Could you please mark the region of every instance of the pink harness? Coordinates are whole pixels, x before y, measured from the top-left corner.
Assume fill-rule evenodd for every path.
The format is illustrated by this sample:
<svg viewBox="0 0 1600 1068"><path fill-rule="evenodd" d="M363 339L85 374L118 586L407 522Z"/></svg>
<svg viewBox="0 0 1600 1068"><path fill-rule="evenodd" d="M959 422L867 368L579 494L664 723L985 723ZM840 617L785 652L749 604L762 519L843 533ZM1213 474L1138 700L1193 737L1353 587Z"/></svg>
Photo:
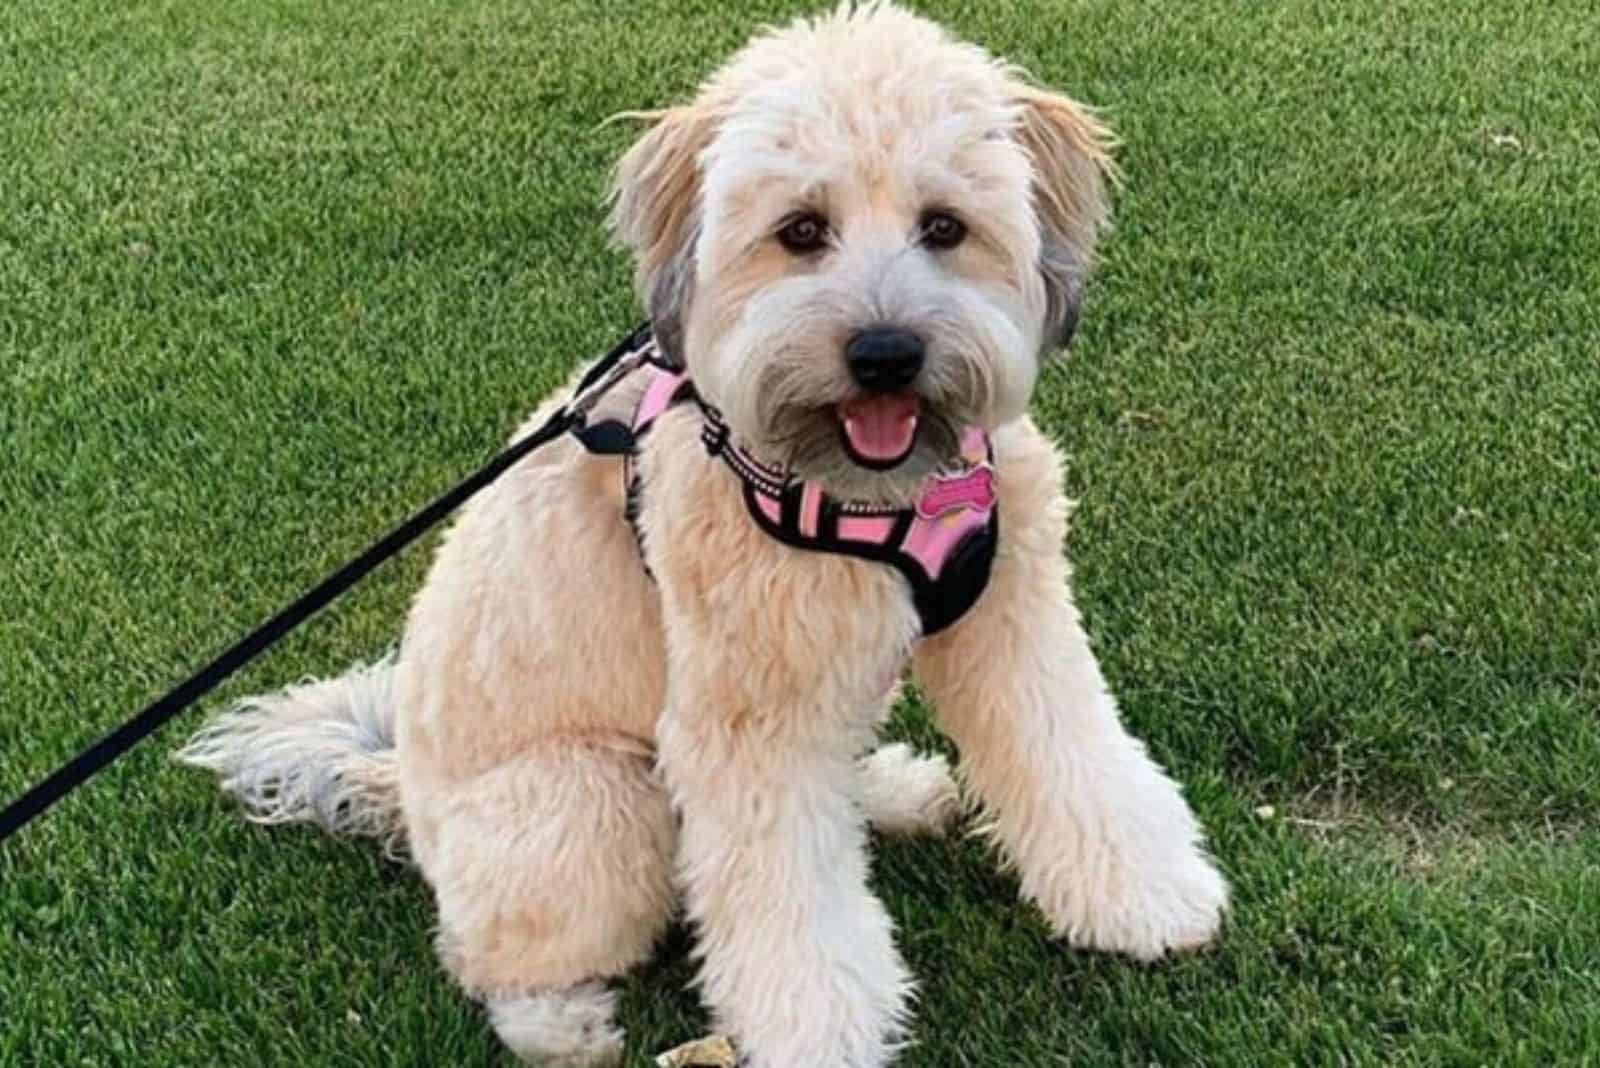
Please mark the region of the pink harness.
<svg viewBox="0 0 1600 1068"><path fill-rule="evenodd" d="M634 461L642 437L662 414L675 404L694 401L703 414L702 438L710 455L719 456L741 481L747 510L760 529L794 548L852 556L891 564L908 580L925 636L946 628L964 615L986 587L998 541L996 484L989 438L980 428L970 428L962 435L960 471L930 477L915 507L898 509L834 499L819 486L764 465L730 440L729 432L719 413L699 399L685 371L648 361L636 372L650 376L629 426L613 421L592 424L576 433L590 451L624 456L628 516L636 530L642 484Z"/></svg>

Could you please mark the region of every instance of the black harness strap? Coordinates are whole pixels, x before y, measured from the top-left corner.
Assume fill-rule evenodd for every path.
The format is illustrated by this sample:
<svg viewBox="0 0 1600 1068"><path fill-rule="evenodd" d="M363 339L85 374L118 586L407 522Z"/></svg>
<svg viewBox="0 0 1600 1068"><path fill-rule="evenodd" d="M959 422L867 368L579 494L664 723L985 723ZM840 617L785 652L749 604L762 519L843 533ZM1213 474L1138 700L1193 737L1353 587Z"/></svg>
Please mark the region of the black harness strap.
<svg viewBox="0 0 1600 1068"><path fill-rule="evenodd" d="M77 787L212 690L390 558L401 551L534 450L582 424L584 412L569 402L540 426L398 526L387 535L211 661L178 686L82 752L0 811L0 844ZM595 386L626 356L636 351L648 333L648 325L638 329L599 361L582 380L574 400Z"/></svg>

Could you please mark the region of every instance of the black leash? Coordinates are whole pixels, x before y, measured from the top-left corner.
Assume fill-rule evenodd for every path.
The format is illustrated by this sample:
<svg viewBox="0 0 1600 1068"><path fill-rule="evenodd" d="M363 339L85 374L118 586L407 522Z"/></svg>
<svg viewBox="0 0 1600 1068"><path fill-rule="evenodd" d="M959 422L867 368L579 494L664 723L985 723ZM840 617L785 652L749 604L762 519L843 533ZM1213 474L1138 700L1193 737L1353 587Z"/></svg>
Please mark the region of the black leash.
<svg viewBox="0 0 1600 1068"><path fill-rule="evenodd" d="M532 451L583 424L589 406L631 367L625 358L640 358L650 334L646 323L607 354L584 376L574 397L534 431L518 441L243 638L168 693L59 768L0 812L0 843L11 837L52 805L217 686L393 556L405 548Z"/></svg>

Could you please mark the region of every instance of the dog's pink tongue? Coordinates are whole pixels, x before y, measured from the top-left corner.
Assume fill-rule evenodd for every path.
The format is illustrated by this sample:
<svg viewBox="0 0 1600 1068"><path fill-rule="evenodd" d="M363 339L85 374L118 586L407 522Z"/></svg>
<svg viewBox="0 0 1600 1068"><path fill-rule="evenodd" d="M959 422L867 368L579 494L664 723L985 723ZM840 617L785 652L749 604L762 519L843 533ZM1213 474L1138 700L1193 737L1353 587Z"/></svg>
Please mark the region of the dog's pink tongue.
<svg viewBox="0 0 1600 1068"><path fill-rule="evenodd" d="M863 395L842 404L843 426L852 448L859 456L869 461L890 462L903 458L911 449L918 420L920 404L916 395L909 393Z"/></svg>

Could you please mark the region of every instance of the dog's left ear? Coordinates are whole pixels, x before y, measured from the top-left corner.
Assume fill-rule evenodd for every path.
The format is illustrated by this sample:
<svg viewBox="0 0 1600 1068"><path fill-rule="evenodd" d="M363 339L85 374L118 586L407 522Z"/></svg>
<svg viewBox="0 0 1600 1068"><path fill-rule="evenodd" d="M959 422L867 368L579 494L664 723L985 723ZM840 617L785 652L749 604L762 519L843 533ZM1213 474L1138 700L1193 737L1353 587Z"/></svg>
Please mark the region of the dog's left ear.
<svg viewBox="0 0 1600 1068"><path fill-rule="evenodd" d="M1112 133L1081 105L1066 97L1019 83L1016 92L1021 111L1015 134L1032 161L1035 208L1042 232L1041 268L1048 296L1045 330L1045 352L1066 347L1076 328L1085 284L1094 260L1095 245L1110 216L1108 185L1116 181L1117 173L1112 153L1115 143Z"/></svg>
<svg viewBox="0 0 1600 1068"><path fill-rule="evenodd" d="M693 286L693 247L700 227L701 155L711 140L715 125L711 109L699 102L658 112L625 114L617 118L646 120L652 123L619 161L612 175L610 225L614 237L633 253L636 264L636 282L660 348L670 359L682 363L682 325Z"/></svg>

